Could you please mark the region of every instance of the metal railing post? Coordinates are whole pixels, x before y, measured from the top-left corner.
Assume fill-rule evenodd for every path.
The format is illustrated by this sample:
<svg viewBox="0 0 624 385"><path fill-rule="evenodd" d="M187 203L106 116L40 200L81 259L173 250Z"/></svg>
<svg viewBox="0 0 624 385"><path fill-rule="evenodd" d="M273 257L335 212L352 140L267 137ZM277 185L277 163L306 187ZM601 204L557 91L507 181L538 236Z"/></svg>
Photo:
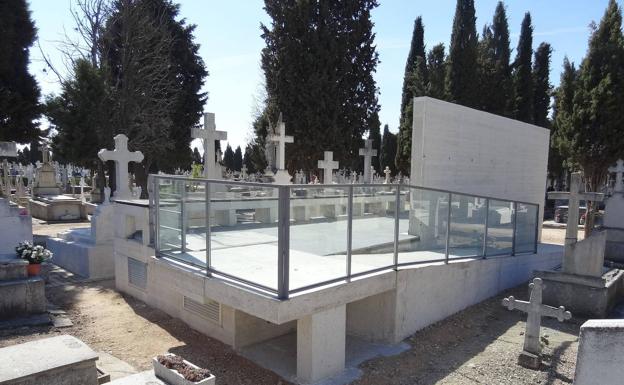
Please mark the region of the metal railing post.
<svg viewBox="0 0 624 385"><path fill-rule="evenodd" d="M348 197L347 208L348 214L347 221L347 242L346 271L347 281L350 281L352 269L352 238L353 216L353 202L354 188L352 184L348 189Z"/></svg>
<svg viewBox="0 0 624 385"><path fill-rule="evenodd" d="M517 225L517 202L513 201L513 223L512 244L512 250L511 255L514 256L516 255L516 241L517 235L516 237Z"/></svg>
<svg viewBox="0 0 624 385"><path fill-rule="evenodd" d="M211 276L211 229L210 216L211 204L210 200L211 196L210 191L210 184L207 180L205 183L205 215L206 235L206 272L207 276Z"/></svg>
<svg viewBox="0 0 624 385"><path fill-rule="evenodd" d="M278 278L278 299L287 299L289 296L289 232L290 208L289 195L290 191L288 186L280 186L278 189Z"/></svg>
<svg viewBox="0 0 624 385"><path fill-rule="evenodd" d="M486 199L485 221L485 226L483 242L483 244L482 255L485 260L487 253L487 240L488 236L489 218L489 207L490 199Z"/></svg>
<svg viewBox="0 0 624 385"><path fill-rule="evenodd" d="M155 246L156 254L158 255L160 248L160 215L159 211L160 197L160 191L158 181L158 177L154 176L152 180L154 184L153 188L154 212L154 239L152 240Z"/></svg>
<svg viewBox="0 0 624 385"><path fill-rule="evenodd" d="M181 215L180 213L181 222L180 226L181 230L181 252L184 253L186 252L186 234L187 230L186 225L187 220L186 215L186 183L183 181L181 181L181 186L182 190L180 195L181 203L180 205L181 209Z"/></svg>
<svg viewBox="0 0 624 385"><path fill-rule="evenodd" d="M451 208L452 197L452 193L448 193L448 203L447 224L446 234L445 255L445 263L448 264L449 262L450 241L451 223L451 214L452 206Z"/></svg>
<svg viewBox="0 0 624 385"><path fill-rule="evenodd" d="M394 226L394 255L393 262L395 271L398 269L398 264L399 242L399 214L401 207L400 183L398 183L397 186L396 194Z"/></svg>

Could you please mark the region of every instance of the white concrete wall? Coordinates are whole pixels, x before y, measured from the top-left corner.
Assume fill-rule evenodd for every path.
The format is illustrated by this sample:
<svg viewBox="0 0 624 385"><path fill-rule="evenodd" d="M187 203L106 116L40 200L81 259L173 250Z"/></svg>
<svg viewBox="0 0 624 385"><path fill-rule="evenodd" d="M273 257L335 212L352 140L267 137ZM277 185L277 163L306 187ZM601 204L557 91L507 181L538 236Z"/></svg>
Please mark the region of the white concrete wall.
<svg viewBox="0 0 624 385"><path fill-rule="evenodd" d="M574 381L575 385L618 385L624 383L624 320L618 319L600 319L586 321L581 327L579 349L577 356L576 368Z"/></svg>
<svg viewBox="0 0 624 385"><path fill-rule="evenodd" d="M546 184L546 177L549 143L549 130L544 128L454 104L427 97L414 98L411 166L410 183L414 185L539 204L542 218Z"/></svg>

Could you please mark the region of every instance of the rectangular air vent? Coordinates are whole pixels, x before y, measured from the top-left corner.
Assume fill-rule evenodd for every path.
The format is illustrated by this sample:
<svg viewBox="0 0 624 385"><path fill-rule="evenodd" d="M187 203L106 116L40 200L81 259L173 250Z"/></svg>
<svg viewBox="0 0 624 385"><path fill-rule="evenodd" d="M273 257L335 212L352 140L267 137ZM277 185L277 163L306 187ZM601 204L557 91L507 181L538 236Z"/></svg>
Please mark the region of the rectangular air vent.
<svg viewBox="0 0 624 385"><path fill-rule="evenodd" d="M206 298L206 302L207 303L203 304L188 297L184 295L183 300L183 305L184 309L216 324L221 325L221 308L220 303Z"/></svg>
<svg viewBox="0 0 624 385"><path fill-rule="evenodd" d="M147 264L139 261L133 258L128 258L128 282L134 286L141 289L145 290L147 283Z"/></svg>

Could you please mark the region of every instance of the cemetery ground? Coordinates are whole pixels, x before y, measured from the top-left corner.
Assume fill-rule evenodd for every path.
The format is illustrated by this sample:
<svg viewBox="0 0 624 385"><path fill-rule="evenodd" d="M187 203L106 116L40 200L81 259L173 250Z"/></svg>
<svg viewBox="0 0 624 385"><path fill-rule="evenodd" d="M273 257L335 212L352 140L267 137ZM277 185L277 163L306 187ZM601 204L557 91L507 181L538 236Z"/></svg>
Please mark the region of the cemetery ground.
<svg viewBox="0 0 624 385"><path fill-rule="evenodd" d="M553 319L543 319L542 324L544 367L538 371L523 368L515 363L522 346L526 314L516 311L509 311L501 305L501 299L511 294L520 299L528 299L527 283L466 309L420 331L404 341L410 345L409 349L399 355L372 359L360 365L364 375L353 384L362 385L405 384L448 384L459 385L486 384L571 384L574 374L580 324L586 320L577 318L561 323ZM167 350L181 355L190 361L212 370L218 378L218 384L288 384L284 380L235 353L231 348L193 330L180 321L131 297L115 292L113 280L86 282L71 278L64 283L55 282L47 287L46 292L49 302L66 311L74 326L65 328L33 327L0 331L0 347L61 334L70 334L82 340L95 350L107 353L129 364L140 371L151 368L150 358ZM65 229L68 225L52 224L35 224L34 229L36 237L40 239ZM548 228L543 231L543 241L562 244L566 230ZM81 223L69 227L85 226Z"/></svg>

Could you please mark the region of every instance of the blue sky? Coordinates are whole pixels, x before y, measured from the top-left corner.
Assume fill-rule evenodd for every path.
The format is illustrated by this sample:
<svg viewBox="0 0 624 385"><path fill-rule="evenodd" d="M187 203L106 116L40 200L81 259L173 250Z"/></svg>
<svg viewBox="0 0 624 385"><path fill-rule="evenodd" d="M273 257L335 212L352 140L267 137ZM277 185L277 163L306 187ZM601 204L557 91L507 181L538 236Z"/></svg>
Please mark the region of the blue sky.
<svg viewBox="0 0 624 385"><path fill-rule="evenodd" d="M200 51L210 74L204 88L210 94L204 111L216 113L217 129L228 131L228 138L231 146L244 145L251 134L252 115L263 77L259 64L260 52L263 46L259 27L261 22L268 23L268 18L263 10L263 0L220 1L214 0L180 0L182 17L197 25L196 40L201 46ZM373 13L374 28L380 60L375 76L380 92L379 99L381 106L380 117L382 125L388 123L392 132L397 130L404 65L409 48L414 19L421 14L425 27L425 40L428 48L442 41L448 48L455 5L455 0L380 0L380 5ZM514 58L521 21L525 12L531 11L534 28L534 49L544 40L553 46L551 82L557 85L564 55L577 64L586 53L590 22L599 21L609 0L506 0ZM73 25L69 10L70 0L30 0L33 18L37 27L42 50L60 65L55 41L62 40L64 29L71 32ZM38 47L31 49L31 70L39 80L43 95L60 91L54 77L43 72L44 67ZM497 0L475 0L478 31L491 20Z"/></svg>

